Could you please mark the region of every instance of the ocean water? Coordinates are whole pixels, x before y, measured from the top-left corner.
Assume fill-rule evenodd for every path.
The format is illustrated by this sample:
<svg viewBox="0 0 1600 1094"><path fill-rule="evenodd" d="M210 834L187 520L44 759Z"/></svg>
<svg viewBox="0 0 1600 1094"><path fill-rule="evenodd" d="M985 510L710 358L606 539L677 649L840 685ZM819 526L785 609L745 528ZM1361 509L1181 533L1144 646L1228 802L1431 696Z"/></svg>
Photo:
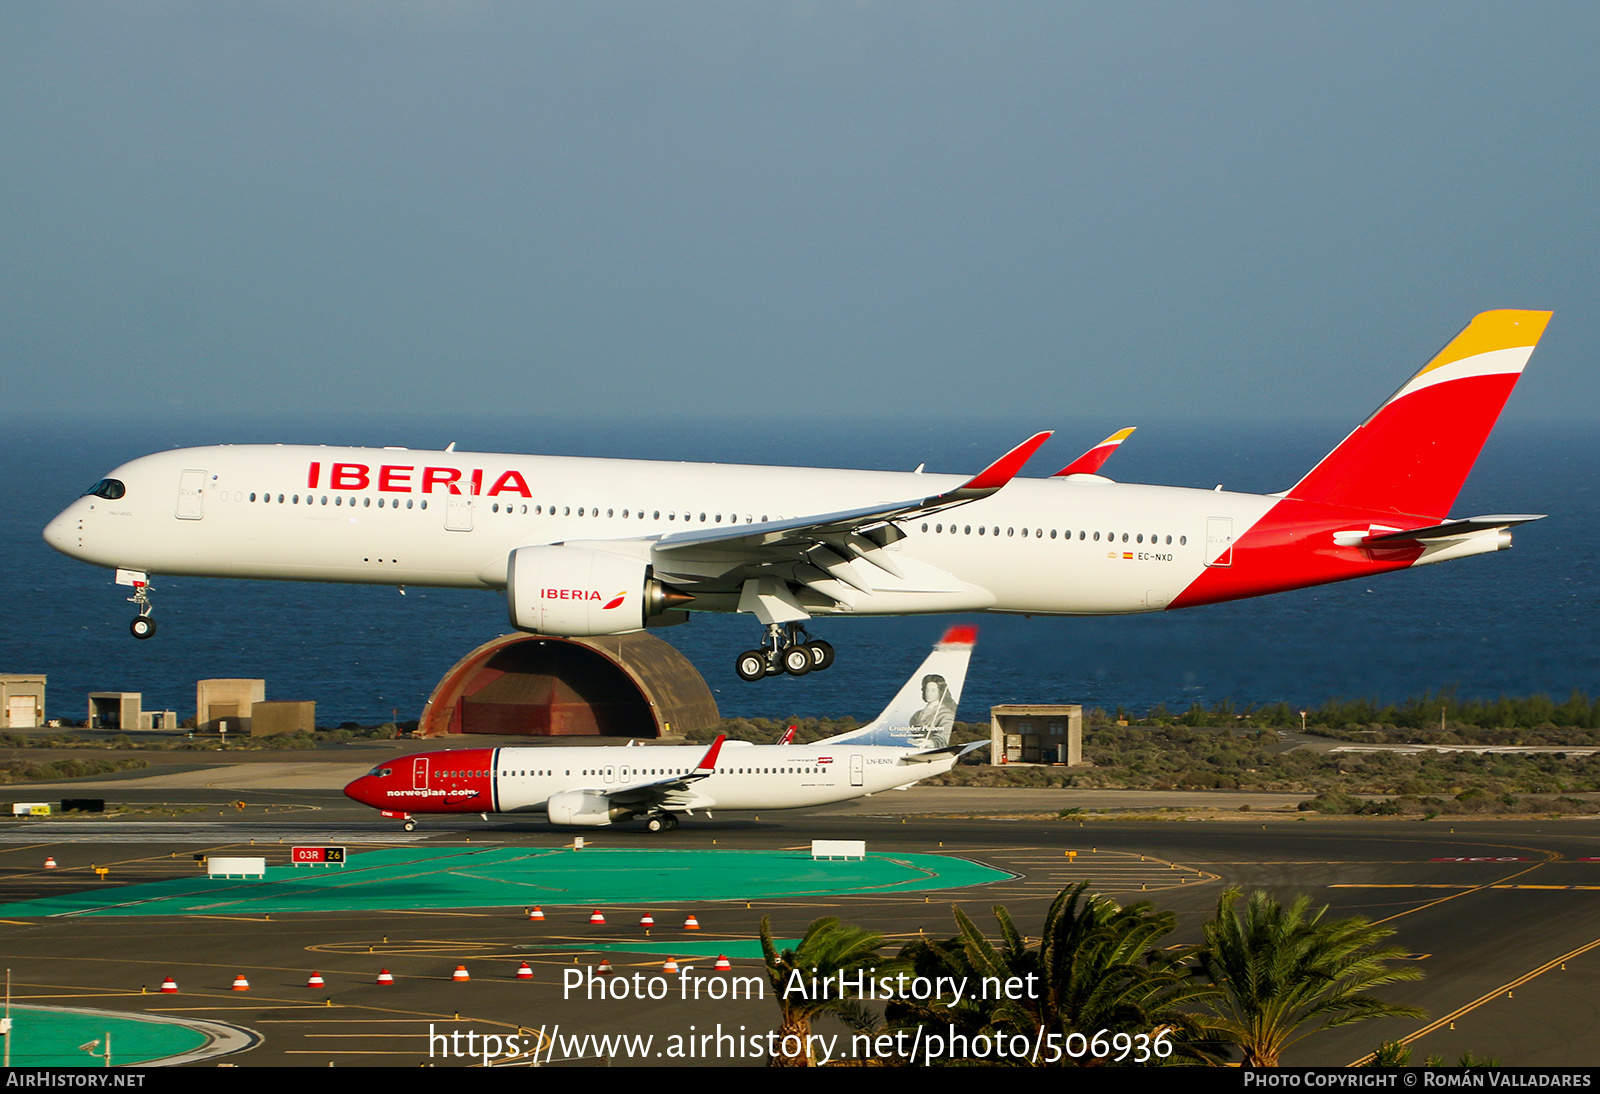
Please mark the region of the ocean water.
<svg viewBox="0 0 1600 1094"><path fill-rule="evenodd" d="M1454 513L1548 513L1547 519L1517 530L1515 549L1373 579L1176 612L1112 618L1026 618L994 615L822 620L811 631L839 648L839 662L826 673L745 684L733 674L733 657L760 637L750 618L696 614L690 624L653 632L675 644L706 676L725 716L875 715L947 625L974 622L980 634L961 707L962 719L985 720L989 706L1004 702L1076 702L1109 708L1217 702L1314 704L1342 695L1398 700L1446 687L1470 697L1600 688L1600 649L1597 645L1600 432L1588 426L1507 422L1492 437ZM0 513L0 672L46 673L49 715L82 718L89 690L143 691L145 708L192 714L197 678L264 677L269 699L315 699L321 724L415 718L439 676L470 648L508 629L501 595L458 591L178 578L155 578L158 637L137 643L126 632L132 610L110 573L58 555L39 536L52 516L118 462L166 447L267 441L441 447L455 439L462 449L907 469L926 460L930 471L971 472L1039 426L1033 422L830 421L762 427L718 421L548 420L534 416L453 421L352 419L127 423L14 423L0 431ZM1286 488L1341 438L1351 423L1146 423L1105 469L1122 480L1264 492ZM1124 422L1070 421L1026 473L1045 475Z"/></svg>

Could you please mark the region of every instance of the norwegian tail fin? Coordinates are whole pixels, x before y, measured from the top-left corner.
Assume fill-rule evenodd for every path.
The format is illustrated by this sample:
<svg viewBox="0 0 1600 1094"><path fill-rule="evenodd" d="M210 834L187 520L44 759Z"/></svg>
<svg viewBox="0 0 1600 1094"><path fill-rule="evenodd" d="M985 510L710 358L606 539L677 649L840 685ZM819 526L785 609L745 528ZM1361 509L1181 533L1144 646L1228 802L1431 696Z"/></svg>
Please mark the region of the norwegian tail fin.
<svg viewBox="0 0 1600 1094"><path fill-rule="evenodd" d="M1445 518L1552 314L1544 311L1498 310L1480 314L1284 496L1294 499L1366 510L1383 510L1434 518Z"/></svg>
<svg viewBox="0 0 1600 1094"><path fill-rule="evenodd" d="M926 749L948 745L976 634L976 627L959 625L949 629L883 712L874 721L859 729L827 739L819 744L844 743Z"/></svg>

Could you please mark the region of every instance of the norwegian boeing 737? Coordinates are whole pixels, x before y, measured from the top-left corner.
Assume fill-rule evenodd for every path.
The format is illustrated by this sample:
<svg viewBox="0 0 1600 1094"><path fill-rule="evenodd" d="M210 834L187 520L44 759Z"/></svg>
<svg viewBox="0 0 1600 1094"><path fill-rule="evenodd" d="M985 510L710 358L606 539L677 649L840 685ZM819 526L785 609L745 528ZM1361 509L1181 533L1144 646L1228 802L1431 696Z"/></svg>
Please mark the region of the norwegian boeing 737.
<svg viewBox="0 0 1600 1094"><path fill-rule="evenodd" d="M746 679L827 668L834 651L804 630L813 617L965 612L1095 615L1169 610L1284 591L1504 549L1528 515L1448 516L1457 494L1549 319L1549 312L1503 310L1482 313L1295 485L1268 495L1114 483L1096 472L1130 430L1117 433L1048 479L1014 478L1048 434L1037 434L968 480L948 475L381 449L292 446L224 446L160 452L117 467L47 525L45 540L67 555L114 569L140 610L130 629L140 639L155 633L149 593L151 574L503 589L514 628L554 636L601 636L683 621L686 611L747 612L765 627L764 644L738 656L737 671Z"/></svg>
<svg viewBox="0 0 1600 1094"><path fill-rule="evenodd" d="M520 747L461 749L406 756L379 765L345 787L346 796L414 826L413 814L542 813L555 825L603 826L640 817L650 832L676 828L678 815L717 810L782 809L839 802L909 785L950 770L963 753L988 744L951 745L949 741L975 635L974 627L952 627L878 718L857 730L806 745L756 745L719 738L707 749L697 746Z"/></svg>

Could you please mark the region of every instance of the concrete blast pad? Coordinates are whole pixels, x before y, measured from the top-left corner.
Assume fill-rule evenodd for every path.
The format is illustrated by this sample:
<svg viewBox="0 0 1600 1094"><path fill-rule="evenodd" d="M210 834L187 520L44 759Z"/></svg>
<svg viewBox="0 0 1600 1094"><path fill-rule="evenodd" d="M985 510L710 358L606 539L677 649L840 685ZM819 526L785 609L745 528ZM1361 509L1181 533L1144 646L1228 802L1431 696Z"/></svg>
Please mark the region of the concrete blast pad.
<svg viewBox="0 0 1600 1094"><path fill-rule="evenodd" d="M372 851L353 856L345 869L314 870L289 866L270 867L260 881L181 879L92 890L0 906L2 917L185 915L227 915L307 912L477 908L541 904L550 906L624 903L746 900L805 895L837 895L950 889L1007 880L1010 874L960 858L926 854L872 854L861 860L815 861L805 851L531 849L505 847L465 848L409 848Z"/></svg>

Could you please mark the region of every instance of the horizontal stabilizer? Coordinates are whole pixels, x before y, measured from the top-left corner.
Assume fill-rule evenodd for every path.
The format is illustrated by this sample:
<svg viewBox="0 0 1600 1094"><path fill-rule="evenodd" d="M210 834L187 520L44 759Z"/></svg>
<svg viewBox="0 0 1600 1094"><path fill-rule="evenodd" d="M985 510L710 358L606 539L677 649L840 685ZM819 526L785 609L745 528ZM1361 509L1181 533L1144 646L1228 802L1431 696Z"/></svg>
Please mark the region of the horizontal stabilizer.
<svg viewBox="0 0 1600 1094"><path fill-rule="evenodd" d="M1436 540L1468 535L1491 529L1513 527L1543 518L1543 515L1489 515L1443 522L1433 526L1365 535L1360 541L1363 545L1409 541Z"/></svg>

